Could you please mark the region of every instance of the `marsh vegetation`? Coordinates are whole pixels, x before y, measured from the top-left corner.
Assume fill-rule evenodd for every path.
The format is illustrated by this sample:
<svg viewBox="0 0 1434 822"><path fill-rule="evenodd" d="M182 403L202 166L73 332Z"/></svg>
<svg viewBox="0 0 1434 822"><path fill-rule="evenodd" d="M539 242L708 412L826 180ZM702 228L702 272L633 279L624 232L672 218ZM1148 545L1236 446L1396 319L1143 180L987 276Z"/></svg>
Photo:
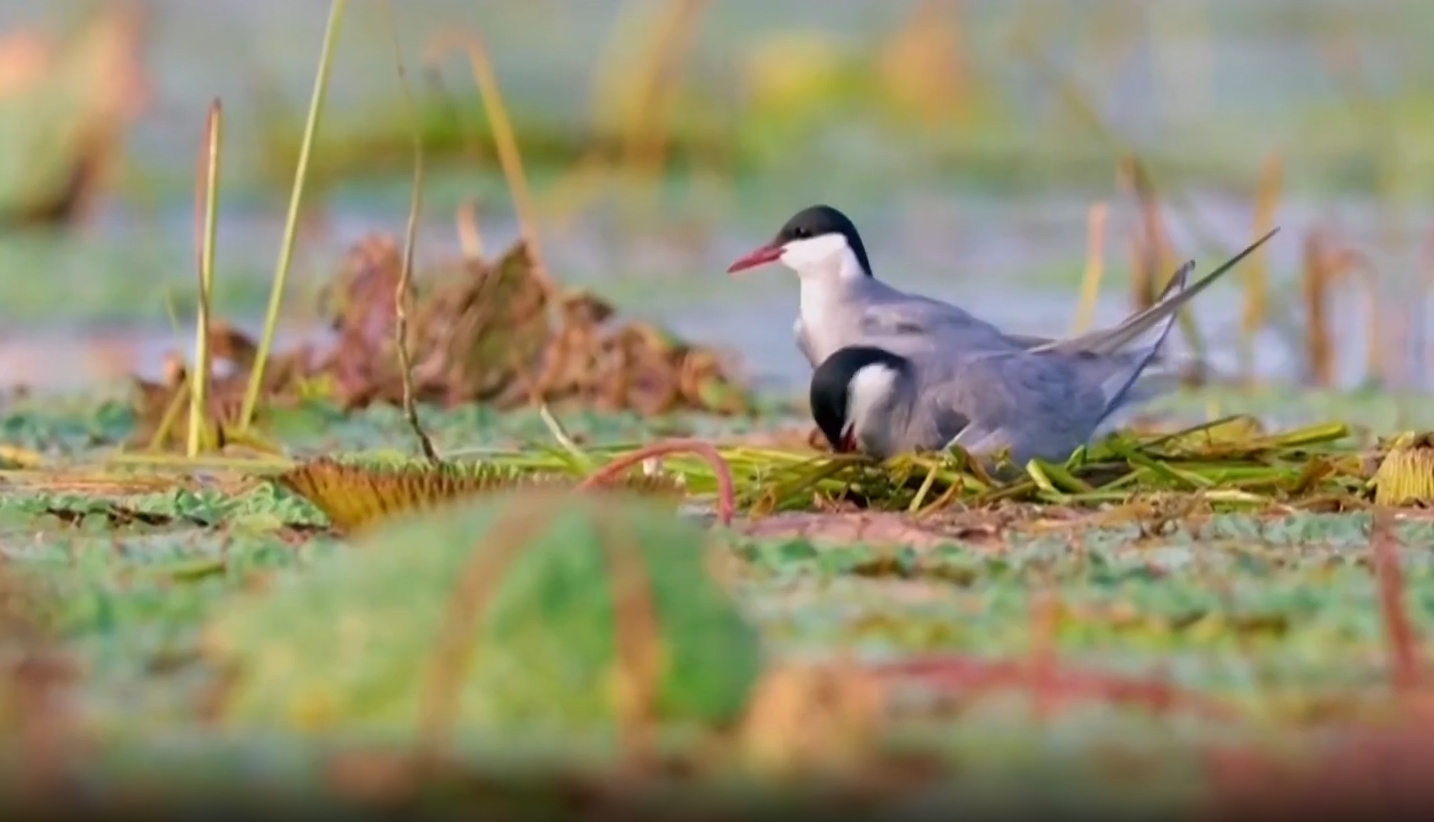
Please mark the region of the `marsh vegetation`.
<svg viewBox="0 0 1434 822"><path fill-rule="evenodd" d="M0 150L0 315L45 350L40 322L149 322L150 362L117 358L110 380L59 393L43 377L66 364L7 374L0 435L0 718L8 788L37 801L66 801L81 780L112 800L140 805L232 788L240 767L268 793L412 807L448 801L579 813L643 799L757 795L886 807L906 800L1244 810L1400 800L1430 804L1427 664L1434 495L1423 232L1428 58L1399 35L1431 17L1423 5L1197 3L1180 12L1111 1L1062 39L1070 4L889 3L878 13L836 2L829 26L743 2L596 3L566 19L552 2L498 15L488 3L332 2L326 20L297 10L271 65L303 64L309 106L263 105L202 71L178 81L185 136L156 154L123 151L167 65L145 70L138 33L179 6L101 6L66 40L24 20L0 41L0 137L25 150ZM1278 224L1283 238L1186 313L1177 332L1191 364L1181 393L1061 464L1036 461L995 474L958 451L873 462L825 450L806 416L783 283L726 283L716 261L814 191L871 216L891 275L1020 330L1084 329L1151 301L1186 256L1210 263ZM1224 61L1284 69L1232 96ZM576 56L537 35L541 6L553 41L612 25ZM1220 108L1261 112L1194 127ZM1398 782L1395 793L1371 794L1375 773Z"/></svg>

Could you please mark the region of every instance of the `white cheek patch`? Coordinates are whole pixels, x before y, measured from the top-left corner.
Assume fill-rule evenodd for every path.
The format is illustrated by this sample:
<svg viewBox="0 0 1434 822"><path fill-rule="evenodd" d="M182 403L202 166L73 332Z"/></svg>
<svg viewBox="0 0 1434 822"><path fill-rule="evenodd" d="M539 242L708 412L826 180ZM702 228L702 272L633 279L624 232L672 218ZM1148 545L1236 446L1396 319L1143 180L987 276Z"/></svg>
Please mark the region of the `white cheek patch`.
<svg viewBox="0 0 1434 822"><path fill-rule="evenodd" d="M814 273L845 274L845 270L848 266L845 258L851 258L854 264L855 259L844 236L838 233L831 233L807 239L793 240L784 245L780 261L800 275Z"/></svg>
<svg viewBox="0 0 1434 822"><path fill-rule="evenodd" d="M848 429L859 428L869 420L879 406L892 396L895 390L899 373L889 366L877 363L865 366L857 371L851 380L848 389L846 416Z"/></svg>

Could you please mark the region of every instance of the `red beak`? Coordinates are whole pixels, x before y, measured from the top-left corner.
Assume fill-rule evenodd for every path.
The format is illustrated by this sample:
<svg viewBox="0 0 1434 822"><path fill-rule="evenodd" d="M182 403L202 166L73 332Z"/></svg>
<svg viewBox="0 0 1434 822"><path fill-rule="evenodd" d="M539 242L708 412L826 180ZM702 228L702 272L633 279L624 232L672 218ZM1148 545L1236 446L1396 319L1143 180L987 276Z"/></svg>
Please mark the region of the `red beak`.
<svg viewBox="0 0 1434 822"><path fill-rule="evenodd" d="M780 245L765 245L744 256L732 264L727 270L730 275L744 270L754 268L778 260L784 251Z"/></svg>

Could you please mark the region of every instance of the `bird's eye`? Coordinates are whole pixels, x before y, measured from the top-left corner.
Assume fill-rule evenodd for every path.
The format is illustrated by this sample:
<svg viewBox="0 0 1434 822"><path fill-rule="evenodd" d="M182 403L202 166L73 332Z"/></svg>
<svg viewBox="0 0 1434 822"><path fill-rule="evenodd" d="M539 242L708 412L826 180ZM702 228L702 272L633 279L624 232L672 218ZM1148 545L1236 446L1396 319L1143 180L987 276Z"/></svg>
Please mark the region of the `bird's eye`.
<svg viewBox="0 0 1434 822"><path fill-rule="evenodd" d="M791 232L794 238L801 239L811 238L811 234L810 230L804 227L795 227Z"/></svg>

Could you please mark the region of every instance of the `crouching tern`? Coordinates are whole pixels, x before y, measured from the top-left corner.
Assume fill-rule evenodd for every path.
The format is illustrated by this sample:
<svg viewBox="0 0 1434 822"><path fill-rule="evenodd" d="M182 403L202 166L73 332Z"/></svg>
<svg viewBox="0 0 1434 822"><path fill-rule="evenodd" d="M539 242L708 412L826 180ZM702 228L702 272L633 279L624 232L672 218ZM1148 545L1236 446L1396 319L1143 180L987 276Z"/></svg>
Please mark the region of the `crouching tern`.
<svg viewBox="0 0 1434 822"><path fill-rule="evenodd" d="M1066 341L1028 342L951 321L960 308L916 334L875 336L836 349L815 368L808 393L813 419L836 452L862 452L881 459L903 452L940 450L957 444L974 455L984 456L1004 450L1020 465L1032 458L1061 461L1096 435L1117 412L1175 387L1174 374L1146 374L1173 326L1178 308L1273 236L1273 230L1192 286L1185 284L1194 263L1188 263L1178 271L1159 302L1109 330ZM1150 332L1155 338L1150 344L1127 352L1122 346Z"/></svg>

